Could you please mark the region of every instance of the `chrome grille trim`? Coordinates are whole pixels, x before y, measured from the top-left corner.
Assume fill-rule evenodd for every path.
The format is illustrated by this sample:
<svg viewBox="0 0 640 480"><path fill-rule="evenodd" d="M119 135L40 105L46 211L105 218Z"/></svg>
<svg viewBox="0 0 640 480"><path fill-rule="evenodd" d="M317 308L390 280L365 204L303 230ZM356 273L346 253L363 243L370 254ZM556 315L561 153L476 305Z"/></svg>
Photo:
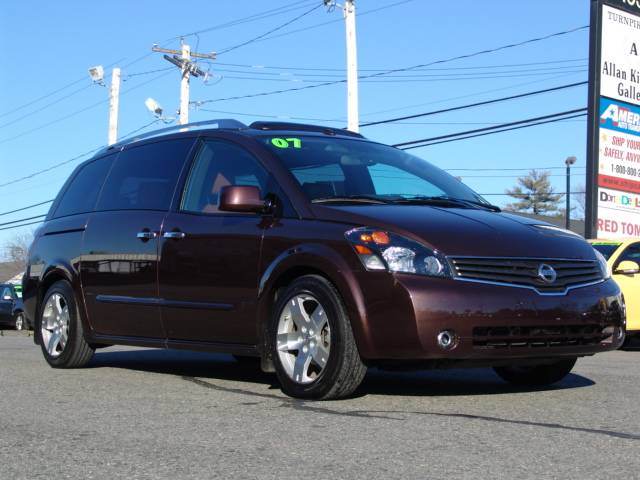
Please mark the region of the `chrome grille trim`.
<svg viewBox="0 0 640 480"><path fill-rule="evenodd" d="M450 265L454 280L526 289L532 290L541 295L556 296L564 296L571 290L599 284L605 280L602 276L598 262L594 260L558 259L522 257L485 257L454 256L446 258ZM551 284L545 283L539 278L537 270L542 263L553 267L557 274L557 279Z"/></svg>

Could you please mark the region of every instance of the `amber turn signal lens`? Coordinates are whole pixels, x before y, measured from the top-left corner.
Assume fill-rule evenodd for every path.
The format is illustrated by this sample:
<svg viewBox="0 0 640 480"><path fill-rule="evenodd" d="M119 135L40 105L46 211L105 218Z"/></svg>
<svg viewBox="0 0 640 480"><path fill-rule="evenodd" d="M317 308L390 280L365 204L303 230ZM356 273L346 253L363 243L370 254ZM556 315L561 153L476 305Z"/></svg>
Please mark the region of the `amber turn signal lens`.
<svg viewBox="0 0 640 480"><path fill-rule="evenodd" d="M371 234L372 239L375 243L379 245L386 245L390 243L390 239L387 233L382 231L376 231Z"/></svg>
<svg viewBox="0 0 640 480"><path fill-rule="evenodd" d="M355 248L358 254L365 255L373 255L373 252L368 248L364 246L360 245L355 245Z"/></svg>
<svg viewBox="0 0 640 480"><path fill-rule="evenodd" d="M371 235L367 233L365 233L360 235L360 240L366 243L373 241L373 239Z"/></svg>

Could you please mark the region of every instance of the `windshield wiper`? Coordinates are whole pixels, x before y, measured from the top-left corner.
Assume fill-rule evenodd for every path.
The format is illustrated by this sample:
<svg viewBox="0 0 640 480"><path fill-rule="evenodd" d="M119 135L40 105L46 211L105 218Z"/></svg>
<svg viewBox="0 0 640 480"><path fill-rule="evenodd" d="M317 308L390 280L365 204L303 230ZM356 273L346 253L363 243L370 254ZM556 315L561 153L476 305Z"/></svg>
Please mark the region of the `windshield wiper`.
<svg viewBox="0 0 640 480"><path fill-rule="evenodd" d="M461 207L459 206L470 208L481 208L495 212L501 212L500 208L494 205L484 202L457 198L445 196L413 196L411 197L404 197L401 199L395 200L396 203L419 204L438 205L451 205Z"/></svg>
<svg viewBox="0 0 640 480"><path fill-rule="evenodd" d="M310 201L313 203L342 203L346 202L367 203L387 204L392 203L396 199L385 199L375 195L348 195L346 196L337 196L317 198Z"/></svg>

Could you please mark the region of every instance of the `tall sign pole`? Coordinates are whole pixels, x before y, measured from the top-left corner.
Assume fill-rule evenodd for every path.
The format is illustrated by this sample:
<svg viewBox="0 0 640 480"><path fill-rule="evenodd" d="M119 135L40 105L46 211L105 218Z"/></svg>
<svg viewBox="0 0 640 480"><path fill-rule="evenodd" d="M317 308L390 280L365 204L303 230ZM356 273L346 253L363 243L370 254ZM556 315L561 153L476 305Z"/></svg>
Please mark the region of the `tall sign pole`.
<svg viewBox="0 0 640 480"><path fill-rule="evenodd" d="M587 164L586 217L586 237L591 238L611 238L640 237L640 0L591 0L589 108Z"/></svg>

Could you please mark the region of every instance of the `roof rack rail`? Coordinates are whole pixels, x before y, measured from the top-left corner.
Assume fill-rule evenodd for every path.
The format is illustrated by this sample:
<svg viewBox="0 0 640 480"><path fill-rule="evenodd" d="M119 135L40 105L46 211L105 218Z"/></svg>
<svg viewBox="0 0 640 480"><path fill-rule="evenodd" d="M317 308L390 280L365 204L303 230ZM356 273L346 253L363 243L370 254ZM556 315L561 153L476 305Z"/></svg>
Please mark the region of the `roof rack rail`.
<svg viewBox="0 0 640 480"><path fill-rule="evenodd" d="M174 131L179 132L191 131L201 129L204 127L211 128L240 130L248 128L245 124L234 119L215 119L184 124L175 125L157 130L127 137L112 145L103 150L108 150L116 147L165 134L170 133Z"/></svg>
<svg viewBox="0 0 640 480"><path fill-rule="evenodd" d="M340 129L329 127L306 124L282 122L256 121L249 125L249 128L260 130L278 130L305 131L323 133L330 135L342 135L360 138L364 138L361 134L344 129Z"/></svg>

